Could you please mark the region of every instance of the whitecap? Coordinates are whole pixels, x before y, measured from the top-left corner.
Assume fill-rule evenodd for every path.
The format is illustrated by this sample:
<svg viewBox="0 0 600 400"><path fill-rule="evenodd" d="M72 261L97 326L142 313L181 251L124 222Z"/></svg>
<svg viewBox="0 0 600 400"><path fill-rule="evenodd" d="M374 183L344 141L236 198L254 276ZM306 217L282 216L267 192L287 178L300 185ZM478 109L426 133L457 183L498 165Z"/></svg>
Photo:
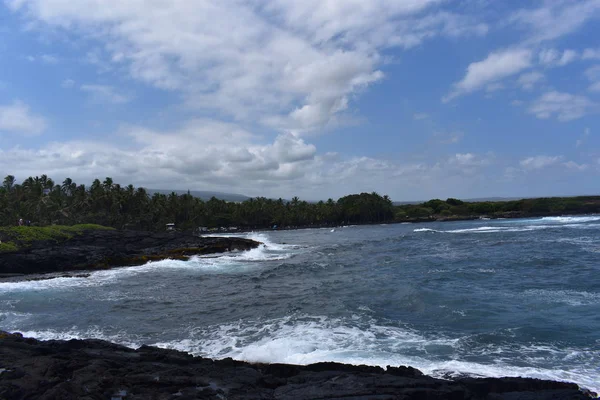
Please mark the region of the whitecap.
<svg viewBox="0 0 600 400"><path fill-rule="evenodd" d="M53 340L64 340L66 341L74 339L82 340L87 339L96 339L108 341L114 343L120 344L124 346L136 349L141 347L143 341L139 338L124 331L109 333L106 332L98 326L92 326L84 330L79 330L77 326L73 326L71 329L62 331L60 330L49 329L45 330L24 330L18 331L25 337L31 337L42 341Z"/></svg>
<svg viewBox="0 0 600 400"><path fill-rule="evenodd" d="M585 291L563 290L530 289L525 291L522 295L529 297L534 297L537 299L550 303L560 303L572 306L582 306L594 304L600 304L600 293L593 293Z"/></svg>
<svg viewBox="0 0 600 400"><path fill-rule="evenodd" d="M361 364L381 366L410 365L432 376L445 377L452 374L490 377L517 376L575 382L590 390L599 391L600 372L592 367L584 367L600 360L599 352L580 352L577 356L578 349L563 349L534 344L517 348L513 345L490 345L478 350L480 354L496 355L497 359L490 359L489 363L473 362L462 358L461 353L472 353L464 347L466 338L450 338L443 335L423 335L407 327L377 325L374 321L363 323L360 318L335 319L322 316L288 316L283 318L259 321L243 321L204 328L189 329L187 339L153 343L159 347L175 349L206 357L217 358L232 358L249 362L307 364L319 362L337 362L357 365ZM504 358L503 354L516 352L525 356L519 361L525 361L529 366L514 366L510 357ZM575 364L568 357L587 357ZM458 314L464 316L464 311L454 310ZM546 360L552 367L543 366Z"/></svg>
<svg viewBox="0 0 600 400"><path fill-rule="evenodd" d="M600 215L587 215L583 216L569 216L547 217L540 218L540 222L544 222L563 223L567 224L580 223L585 223L589 222L600 221Z"/></svg>

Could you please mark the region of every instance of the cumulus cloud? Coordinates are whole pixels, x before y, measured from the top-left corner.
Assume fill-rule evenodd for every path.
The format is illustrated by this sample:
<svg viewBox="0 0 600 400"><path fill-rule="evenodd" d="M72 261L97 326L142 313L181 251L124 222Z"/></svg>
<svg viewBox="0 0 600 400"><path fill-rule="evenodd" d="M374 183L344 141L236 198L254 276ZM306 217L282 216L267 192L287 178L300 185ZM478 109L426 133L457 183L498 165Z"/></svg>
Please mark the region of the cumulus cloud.
<svg viewBox="0 0 600 400"><path fill-rule="evenodd" d="M89 52L87 60L106 72L112 65L127 68L131 77L162 89L181 91L189 107L214 110L240 121L259 121L271 127L297 133L311 132L338 122L338 116L346 111L354 95L384 78L379 66L382 62L381 52L388 47L414 47L428 39L441 36L454 37L485 34L488 26L470 17L439 10L440 0L406 0L344 1L324 0L290 1L278 0L260 5L250 1L239 1L233 6L218 0L156 3L150 7L145 2L80 0L75 3L59 0L11 0L6 2L13 11L23 13L32 20L55 28L81 31L104 43L102 47Z"/></svg>
<svg viewBox="0 0 600 400"><path fill-rule="evenodd" d="M573 161L568 161L562 164L568 169L578 171L586 171L589 167L589 165L587 164L580 164Z"/></svg>
<svg viewBox="0 0 600 400"><path fill-rule="evenodd" d="M584 96L576 95L555 91L551 91L544 94L532 103L528 111L530 113L541 119L546 119L555 116L560 121L567 121L580 118L597 109L598 105L593 102Z"/></svg>
<svg viewBox="0 0 600 400"><path fill-rule="evenodd" d="M0 133L8 133L28 135L36 135L40 134L46 129L47 125L46 120L42 117L31 113L28 105L19 101L15 101L11 104L7 105L0 105Z"/></svg>
<svg viewBox="0 0 600 400"><path fill-rule="evenodd" d="M462 80L454 84L454 89L450 94L443 98L443 101L447 102L457 97L480 89L486 85L507 77L518 73L530 67L532 63L532 54L530 50L526 49L517 48L499 51L489 54L487 58L481 61L472 63L468 66L466 75Z"/></svg>
<svg viewBox="0 0 600 400"><path fill-rule="evenodd" d="M523 169L528 170L536 170L545 168L559 163L563 160L563 156L555 156L537 155L539 156L534 156L526 158L520 161L520 165Z"/></svg>
<svg viewBox="0 0 600 400"><path fill-rule="evenodd" d="M561 155L556 156L540 155L533 156L522 159L519 163L519 167L508 167L505 172L505 176L510 179L511 179L521 174L531 173L543 170L549 168L554 168L556 171L561 169L564 171L581 172L586 171L589 167L589 165L584 163L580 163L570 160L565 161L565 157Z"/></svg>
<svg viewBox="0 0 600 400"><path fill-rule="evenodd" d="M48 144L39 149L0 149L0 170L11 172L15 165L19 165L18 175L20 179L43 172L58 180L68 177L86 184L93 177L111 176L116 182L168 189L197 189L208 188L229 191L234 185L237 191L250 195L285 197L296 195L310 199L318 199L327 196L338 197L349 193L366 190L399 195L397 188L410 189L409 198L442 195L443 191L455 191L469 179L472 188L472 182L490 163L490 156L471 153L461 153L427 162L395 161L370 157L344 157L334 154L319 155L314 145L292 134L282 134L270 141L257 145L261 139L237 125L208 119L196 119L175 130L157 131L138 126L124 126L117 132L120 136L131 139L131 145L126 148L120 147L115 143L82 140Z"/></svg>

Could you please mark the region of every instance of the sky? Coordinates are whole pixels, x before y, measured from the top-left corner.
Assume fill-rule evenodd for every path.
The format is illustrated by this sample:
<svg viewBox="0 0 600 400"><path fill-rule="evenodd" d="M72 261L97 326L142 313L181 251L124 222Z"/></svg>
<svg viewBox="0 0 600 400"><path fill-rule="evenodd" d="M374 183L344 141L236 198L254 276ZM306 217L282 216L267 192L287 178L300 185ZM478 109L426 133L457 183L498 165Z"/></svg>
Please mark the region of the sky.
<svg viewBox="0 0 600 400"><path fill-rule="evenodd" d="M277 198L336 199L347 194L374 191L400 202L436 198L524 197L599 194L600 157L600 0L505 1L461 0L0 0L0 175L14 175L18 181L45 174L59 182L68 177L81 184L111 176L115 182L156 189L211 190Z"/></svg>

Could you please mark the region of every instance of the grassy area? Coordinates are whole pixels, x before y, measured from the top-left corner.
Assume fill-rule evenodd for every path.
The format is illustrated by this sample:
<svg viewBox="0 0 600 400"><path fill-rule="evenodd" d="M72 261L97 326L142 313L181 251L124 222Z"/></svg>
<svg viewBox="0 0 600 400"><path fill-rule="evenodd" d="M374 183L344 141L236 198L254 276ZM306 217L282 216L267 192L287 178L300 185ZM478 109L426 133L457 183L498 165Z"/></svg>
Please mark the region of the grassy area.
<svg viewBox="0 0 600 400"><path fill-rule="evenodd" d="M90 224L79 224L81 225L63 226L58 225L42 227L25 226L5 227L0 227L0 252L4 252L13 251L31 246L32 242L43 241L51 241L58 242L70 239L74 236L90 230L111 230L114 228L105 227L100 225Z"/></svg>

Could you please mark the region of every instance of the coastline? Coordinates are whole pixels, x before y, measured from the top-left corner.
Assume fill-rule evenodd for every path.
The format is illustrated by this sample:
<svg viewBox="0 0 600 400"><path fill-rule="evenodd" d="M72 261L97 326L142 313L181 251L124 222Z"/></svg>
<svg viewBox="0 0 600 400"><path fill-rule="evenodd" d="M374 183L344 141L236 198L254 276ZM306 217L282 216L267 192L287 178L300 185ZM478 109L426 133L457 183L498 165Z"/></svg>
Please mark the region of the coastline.
<svg viewBox="0 0 600 400"><path fill-rule="evenodd" d="M100 340L40 341L20 335L0 331L0 398L16 400L34 398L70 400L81 399L91 400L109 398L114 400L163 399L371 399L390 399L537 400L581 400L595 398L596 394L579 388L576 384L526 378L481 378L463 377L447 380L430 377L411 367L401 366L389 366L385 369L372 366L357 366L328 362L307 365L271 364L249 363L230 359L216 360L193 356L183 352L146 346L134 349Z"/></svg>
<svg viewBox="0 0 600 400"><path fill-rule="evenodd" d="M374 223L354 223L346 225L334 224L324 224L304 226L276 227L278 228L260 227L249 229L238 229L234 231L230 231L226 229L207 232L203 233L201 237L210 237L211 233L220 235L225 234L233 235L241 233L279 231L314 229L339 228L345 226L375 226L405 224L430 223L441 222L452 222L484 220L521 219L552 217L582 216L589 215L597 215L599 214L585 212L579 213L531 213L525 214L510 212L497 215L479 215L457 216L434 216L427 218L412 218Z"/></svg>
<svg viewBox="0 0 600 400"><path fill-rule="evenodd" d="M195 255L216 254L231 251L243 251L258 247L260 243L249 239L230 237L203 237L177 232L150 232L107 230L89 230L77 235L59 240L32 240L27 246L17 250L4 252L0 258L0 277L11 278L33 275L38 276L45 274L60 274L57 276L70 276L74 273L110 269L120 267L142 265L150 261L157 261L169 258L173 259L186 260ZM27 229L36 230L35 226Z"/></svg>

